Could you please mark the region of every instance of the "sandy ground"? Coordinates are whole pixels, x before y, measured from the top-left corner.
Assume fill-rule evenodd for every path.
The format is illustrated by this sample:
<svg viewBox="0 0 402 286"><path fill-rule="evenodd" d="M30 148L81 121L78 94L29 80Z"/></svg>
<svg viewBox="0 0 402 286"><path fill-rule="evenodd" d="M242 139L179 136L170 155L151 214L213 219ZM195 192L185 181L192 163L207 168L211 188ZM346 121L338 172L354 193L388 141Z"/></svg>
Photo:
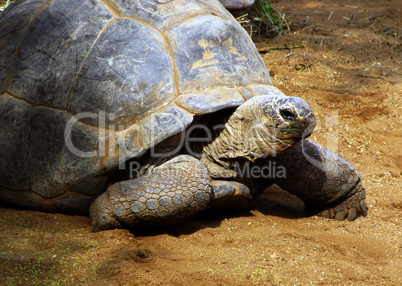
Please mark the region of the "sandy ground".
<svg viewBox="0 0 402 286"><path fill-rule="evenodd" d="M305 99L316 113L319 123L312 139L335 150L354 164L361 174L367 191L368 215L353 222L340 222L314 217L305 217L302 203L277 190L272 190L259 199L253 208L243 211L212 210L201 214L177 226L145 232L131 232L127 230L114 230L92 233L89 217L45 213L0 208L0 285L255 285L402 285L402 150L402 113L401 24L402 14L400 2L395 0L367 1L308 1L275 1L274 6L286 16L291 32L272 39L253 37L272 76L273 83L288 95L299 96Z"/></svg>

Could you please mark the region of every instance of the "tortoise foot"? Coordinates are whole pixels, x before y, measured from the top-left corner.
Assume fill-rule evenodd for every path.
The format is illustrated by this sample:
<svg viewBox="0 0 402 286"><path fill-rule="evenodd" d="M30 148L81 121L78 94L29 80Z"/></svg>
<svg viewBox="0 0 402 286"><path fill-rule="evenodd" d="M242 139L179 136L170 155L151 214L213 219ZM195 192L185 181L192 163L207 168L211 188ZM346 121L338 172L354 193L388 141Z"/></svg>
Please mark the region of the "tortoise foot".
<svg viewBox="0 0 402 286"><path fill-rule="evenodd" d="M366 196L366 192L364 188L360 182L359 182L355 189L355 191L352 196L348 197L347 199L340 203L334 203L328 208L319 212L318 215L325 218L329 218L341 221L345 219L349 221L353 221L360 216L367 216L368 208L365 200Z"/></svg>

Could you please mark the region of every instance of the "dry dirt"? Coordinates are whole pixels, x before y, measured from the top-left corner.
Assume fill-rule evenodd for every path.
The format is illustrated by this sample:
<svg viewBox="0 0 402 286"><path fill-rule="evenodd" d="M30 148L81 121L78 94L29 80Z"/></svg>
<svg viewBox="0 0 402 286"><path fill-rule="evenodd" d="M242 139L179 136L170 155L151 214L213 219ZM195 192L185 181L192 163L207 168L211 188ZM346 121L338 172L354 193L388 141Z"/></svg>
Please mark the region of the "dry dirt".
<svg viewBox="0 0 402 286"><path fill-rule="evenodd" d="M367 191L368 215L353 222L341 222L314 217L305 217L302 204L275 190L261 198L253 209L245 211L213 211L205 212L177 226L146 232L131 232L127 230L114 230L92 233L89 217L84 217L0 208L0 285L262 285L402 285L402 150L402 105L401 32L402 6L400 1L347 1L343 0L323 1L309 1L283 0L272 4L286 16L291 32L272 39L254 39L272 76L273 83L288 95L300 96L308 102L315 112L320 123L312 138L337 151L360 171Z"/></svg>

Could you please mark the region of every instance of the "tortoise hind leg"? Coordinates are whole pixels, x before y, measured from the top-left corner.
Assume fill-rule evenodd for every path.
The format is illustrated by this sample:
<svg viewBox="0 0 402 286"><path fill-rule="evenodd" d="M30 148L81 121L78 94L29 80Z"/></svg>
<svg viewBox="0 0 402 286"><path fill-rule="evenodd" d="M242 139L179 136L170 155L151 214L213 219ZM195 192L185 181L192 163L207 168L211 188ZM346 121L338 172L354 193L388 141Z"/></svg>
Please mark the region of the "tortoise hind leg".
<svg viewBox="0 0 402 286"><path fill-rule="evenodd" d="M311 213L338 220L342 220L346 218L351 221L360 215L366 216L368 209L365 201L366 193L361 181L360 175L350 163L332 151L312 141L306 139L302 141L287 153L276 158L277 164L284 166L287 172L285 178L274 180L281 188L298 197L305 202L307 210Z"/></svg>
<svg viewBox="0 0 402 286"><path fill-rule="evenodd" d="M196 214L205 208L209 201L211 196L211 180L207 170L204 164L191 156L181 155L155 168L148 174L135 179L119 182L110 186L105 193L98 197L91 206L90 211L90 216L95 230L107 229L121 227L125 226L132 227L155 226L176 223Z"/></svg>

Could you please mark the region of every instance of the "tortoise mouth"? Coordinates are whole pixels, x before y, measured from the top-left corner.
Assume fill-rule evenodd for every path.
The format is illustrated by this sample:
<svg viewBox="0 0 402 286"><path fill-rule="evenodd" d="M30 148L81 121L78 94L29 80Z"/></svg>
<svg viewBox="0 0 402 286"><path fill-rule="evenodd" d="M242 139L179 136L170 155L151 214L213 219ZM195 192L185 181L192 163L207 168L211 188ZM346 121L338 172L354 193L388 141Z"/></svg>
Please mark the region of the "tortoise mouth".
<svg viewBox="0 0 402 286"><path fill-rule="evenodd" d="M316 125L315 119L313 122L294 122L288 123L278 129L284 138L288 138L301 139L308 138L312 133Z"/></svg>
<svg viewBox="0 0 402 286"><path fill-rule="evenodd" d="M309 128L305 130L301 130L298 128L285 128L281 129L282 138L290 139L294 138L295 139L304 139L310 137L312 133L314 128Z"/></svg>

